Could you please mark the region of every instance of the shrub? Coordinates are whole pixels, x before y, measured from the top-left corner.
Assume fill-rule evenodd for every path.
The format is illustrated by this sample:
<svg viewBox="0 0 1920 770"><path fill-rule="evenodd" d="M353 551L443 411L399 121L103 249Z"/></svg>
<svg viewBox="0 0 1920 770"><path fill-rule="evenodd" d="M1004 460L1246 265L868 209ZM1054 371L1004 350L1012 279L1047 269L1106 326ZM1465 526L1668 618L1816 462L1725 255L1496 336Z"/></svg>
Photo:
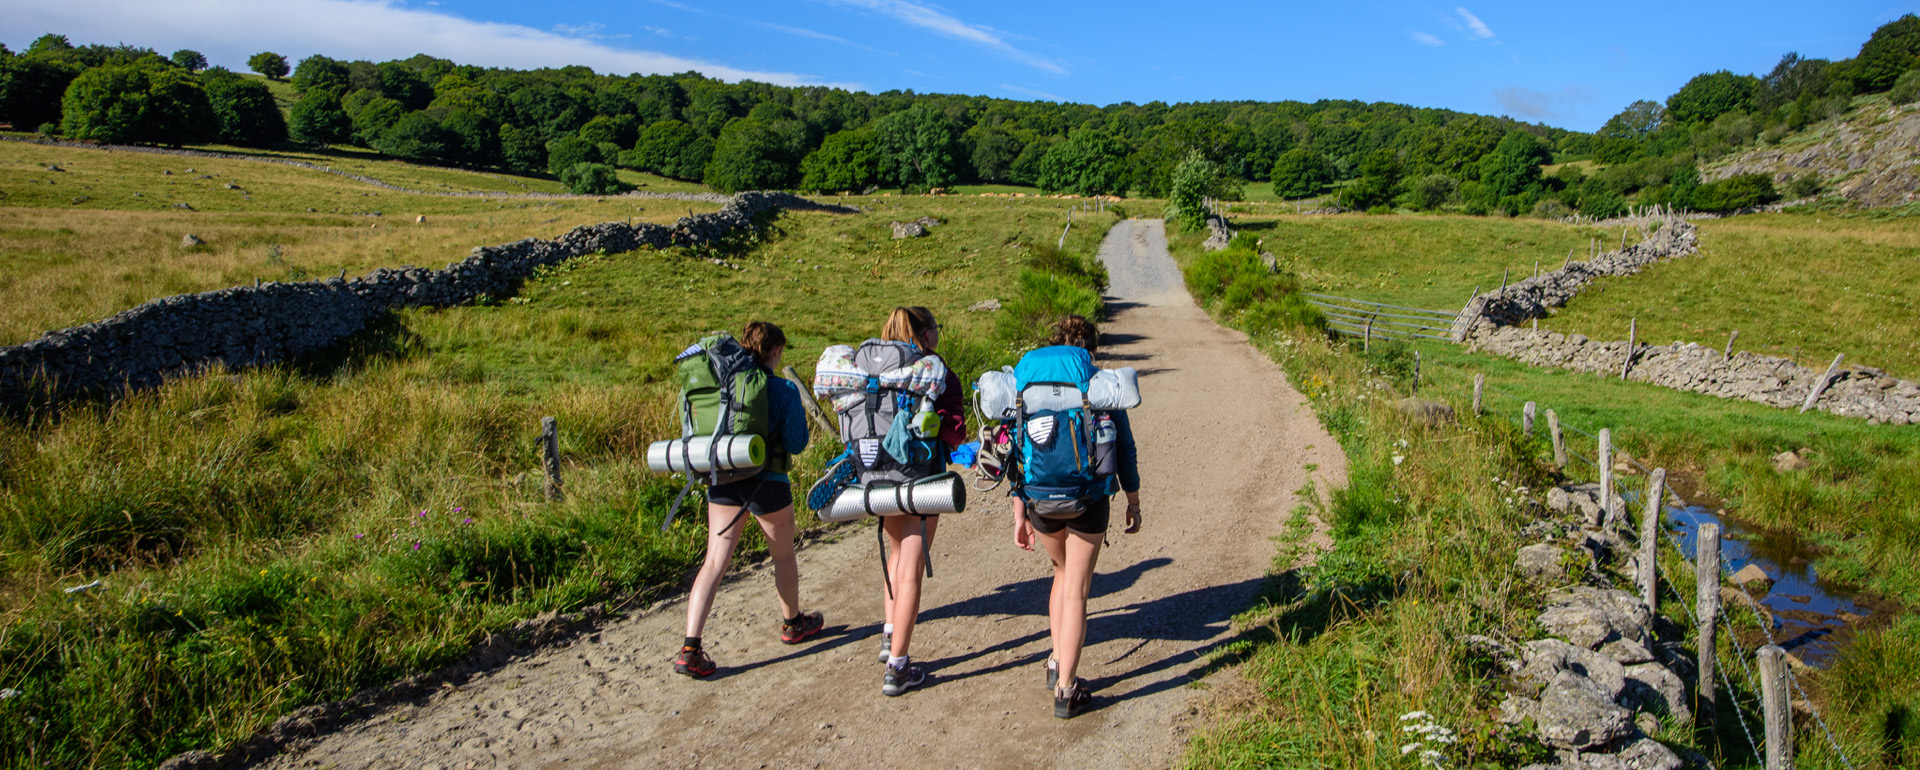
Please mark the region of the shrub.
<svg viewBox="0 0 1920 770"><path fill-rule="evenodd" d="M179 145L210 139L214 119L206 94L192 76L172 68L154 68L138 65L101 66L85 71L70 84L62 100L62 133L74 138L113 143L146 142Z"/></svg>
<svg viewBox="0 0 1920 770"><path fill-rule="evenodd" d="M1769 174L1755 173L1734 176L1713 183L1701 185L1695 192L1693 205L1697 210L1713 212L1725 211L1774 202L1780 197Z"/></svg>
<svg viewBox="0 0 1920 770"><path fill-rule="evenodd" d="M1219 167L1197 151L1191 151L1174 170L1171 183L1170 204L1176 219L1183 230L1194 231L1204 227L1207 215L1205 201L1221 172Z"/></svg>
<svg viewBox="0 0 1920 770"><path fill-rule="evenodd" d="M204 55L190 49L180 49L171 54L169 60L175 65L191 71L199 71L207 68L208 62Z"/></svg>
<svg viewBox="0 0 1920 770"><path fill-rule="evenodd" d="M1441 173L1433 173L1412 181L1407 192L1402 197L1403 202L1413 208L1428 210L1438 209L1452 198L1460 183L1452 177Z"/></svg>
<svg viewBox="0 0 1920 770"><path fill-rule="evenodd" d="M1289 327L1325 329L1325 319L1305 301L1298 279L1294 275L1272 271L1257 252L1257 241L1250 235L1244 233L1235 237L1226 249L1202 254L1187 267L1185 275L1189 288L1195 296L1225 317L1238 320L1249 329Z"/></svg>
<svg viewBox="0 0 1920 770"><path fill-rule="evenodd" d="M1296 147L1281 154L1272 168L1271 177L1275 194L1283 198L1298 198L1310 196L1318 193L1333 180L1333 168L1324 154Z"/></svg>
<svg viewBox="0 0 1920 770"><path fill-rule="evenodd" d="M1894 83L1889 93L1889 98L1893 104L1908 104L1920 100L1920 69L1911 69L1902 74Z"/></svg>
<svg viewBox="0 0 1920 770"><path fill-rule="evenodd" d="M348 141L352 137L353 125L337 94L329 90L316 90L301 97L290 110L289 129L294 138L300 141L315 144L330 144Z"/></svg>
<svg viewBox="0 0 1920 770"><path fill-rule="evenodd" d="M1580 202L1580 212L1595 219L1607 219L1623 214L1626 209L1625 199L1618 193L1608 189L1597 189L1584 196Z"/></svg>
<svg viewBox="0 0 1920 770"><path fill-rule="evenodd" d="M1788 184L1789 193L1796 198L1806 198L1816 196L1823 187L1821 179L1817 173L1809 171L1805 173L1792 177Z"/></svg>
<svg viewBox="0 0 1920 770"><path fill-rule="evenodd" d="M1561 219L1573 213L1572 209L1562 201L1556 198L1550 198L1541 200L1535 204L1531 212L1533 217L1545 219Z"/></svg>
<svg viewBox="0 0 1920 770"><path fill-rule="evenodd" d="M615 168L606 164L591 162L580 162L559 174L560 181L567 185L570 191L575 194L607 195L621 192L624 186L619 180Z"/></svg>
<svg viewBox="0 0 1920 770"><path fill-rule="evenodd" d="M1100 291L1070 276L1025 267L1019 274L1015 298L996 315L996 335L1004 340L1019 341L1030 337L1035 329L1046 329L1064 315L1076 314L1098 321L1104 313L1104 303Z"/></svg>
<svg viewBox="0 0 1920 770"><path fill-rule="evenodd" d="M233 144L251 146L269 146L287 139L287 125L270 90L262 83L227 73L220 76L204 78L205 90L214 116L218 124L218 136L221 141Z"/></svg>

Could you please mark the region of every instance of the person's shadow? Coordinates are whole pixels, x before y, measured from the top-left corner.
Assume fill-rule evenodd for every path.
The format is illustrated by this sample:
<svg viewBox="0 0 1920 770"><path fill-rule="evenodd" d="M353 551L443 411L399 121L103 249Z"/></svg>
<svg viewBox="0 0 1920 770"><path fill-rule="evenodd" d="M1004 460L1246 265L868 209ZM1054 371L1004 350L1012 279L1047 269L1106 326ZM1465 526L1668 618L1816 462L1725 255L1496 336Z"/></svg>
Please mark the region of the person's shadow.
<svg viewBox="0 0 1920 770"><path fill-rule="evenodd" d="M1130 659L1154 641L1176 641L1174 653L1155 659L1144 659L1123 672L1088 680L1094 692L1116 692L1130 681L1147 678L1171 668L1190 667L1187 672L1123 692L1125 698L1141 697L1186 684L1212 671L1203 664L1215 650L1238 641L1240 636L1225 634L1234 615L1248 608L1272 586L1270 578L1262 577L1202 588L1090 613L1087 634L1089 646L1115 641L1127 642L1120 653L1097 662L1110 664ZM999 586L987 594L922 612L921 621L953 617L991 618L995 623L1027 617L1045 617L1053 578L1044 577ZM1048 633L1044 623L1033 623L1036 629L985 648L927 661L931 671L950 670L970 661L1045 640ZM1165 557L1139 561L1112 573L1095 574L1089 600L1126 590L1145 573L1172 563ZM994 665L941 676L940 682L955 681L1041 663L1048 652L1042 649ZM1096 710L1110 701L1096 700Z"/></svg>

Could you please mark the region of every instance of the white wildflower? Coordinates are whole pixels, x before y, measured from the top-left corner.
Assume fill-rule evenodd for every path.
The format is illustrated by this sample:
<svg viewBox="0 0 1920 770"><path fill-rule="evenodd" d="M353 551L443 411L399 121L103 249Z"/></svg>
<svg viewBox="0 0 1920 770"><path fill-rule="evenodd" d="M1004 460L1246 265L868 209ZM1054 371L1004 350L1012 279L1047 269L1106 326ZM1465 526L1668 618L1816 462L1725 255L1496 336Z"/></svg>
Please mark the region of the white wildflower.
<svg viewBox="0 0 1920 770"><path fill-rule="evenodd" d="M1391 458L1394 465L1397 466L1401 465L1404 461L1406 459L1404 455L1396 454Z"/></svg>
<svg viewBox="0 0 1920 770"><path fill-rule="evenodd" d="M1420 748L1420 744L1417 742L1404 745L1400 748L1400 753L1404 756Z"/></svg>

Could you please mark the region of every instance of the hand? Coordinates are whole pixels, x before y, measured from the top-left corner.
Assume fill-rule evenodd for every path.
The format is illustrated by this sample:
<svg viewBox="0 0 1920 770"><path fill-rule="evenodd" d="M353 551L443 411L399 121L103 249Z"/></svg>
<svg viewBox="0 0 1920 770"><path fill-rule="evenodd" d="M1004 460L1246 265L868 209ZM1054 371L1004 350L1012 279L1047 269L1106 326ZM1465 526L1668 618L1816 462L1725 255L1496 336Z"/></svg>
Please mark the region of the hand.
<svg viewBox="0 0 1920 770"><path fill-rule="evenodd" d="M1033 531L1023 512L1016 510L1014 517L1015 518L1014 541L1016 545L1024 550L1033 551Z"/></svg>
<svg viewBox="0 0 1920 770"><path fill-rule="evenodd" d="M1141 507L1136 493L1128 493L1125 520L1126 527L1123 531L1127 534L1134 534L1139 532L1142 522Z"/></svg>

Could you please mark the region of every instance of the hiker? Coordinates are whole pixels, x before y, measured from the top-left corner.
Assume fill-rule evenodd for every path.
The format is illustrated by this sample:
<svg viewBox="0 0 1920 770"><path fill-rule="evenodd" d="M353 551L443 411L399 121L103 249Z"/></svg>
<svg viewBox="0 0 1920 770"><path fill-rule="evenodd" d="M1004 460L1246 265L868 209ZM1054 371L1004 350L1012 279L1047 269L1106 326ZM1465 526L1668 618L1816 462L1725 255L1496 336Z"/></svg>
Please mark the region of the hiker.
<svg viewBox="0 0 1920 770"><path fill-rule="evenodd" d="M765 385L747 389L764 393L766 460L760 471L746 478L711 484L708 490L708 534L705 559L689 594L686 637L673 666L677 672L701 679L718 668L702 646L701 635L718 586L743 531L740 520L750 513L765 535L775 568L775 583L782 619L780 640L795 645L818 634L824 625L821 612L801 612L794 542L795 524L792 490L787 472L791 458L805 450L810 435L797 385L777 375L786 346L785 334L772 323L753 321L746 326L737 345L752 357L751 363L729 365L736 369L757 366L759 371L740 372L733 381ZM688 349L681 357L723 355L733 340L717 334ZM752 398L735 393L732 398L746 400Z"/></svg>
<svg viewBox="0 0 1920 770"><path fill-rule="evenodd" d="M1029 552L1038 538L1053 564L1048 616L1053 651L1046 663L1046 682L1053 693L1056 718L1072 718L1092 703L1085 681L1076 676L1085 639L1088 597L1092 575L1108 530L1115 483L1126 494L1125 532L1132 535L1140 530L1139 478L1134 441L1125 409L1094 411L1089 407L1090 378L1095 374L1091 361L1099 339L1096 327L1086 319L1073 314L1056 323L1048 345L1027 354L1013 370L1023 392L1032 393L1027 384L1072 385L1065 399L1022 418L1016 429L1018 472L1008 474L1013 478L1014 542Z"/></svg>
<svg viewBox="0 0 1920 770"><path fill-rule="evenodd" d="M883 540L883 627L881 660L887 664L883 677L883 695L896 696L924 683L926 671L910 662L909 649L919 608L923 576L929 568L926 558L939 521L937 515L901 515L880 517ZM956 374L947 367L939 395L934 398L933 409L939 420L937 439L928 443L933 448L932 462L908 475L924 475L946 471L949 454L966 439L965 410L962 386ZM894 308L886 321L880 339L915 346L923 356L935 357L940 337L940 327L929 309L919 306Z"/></svg>

